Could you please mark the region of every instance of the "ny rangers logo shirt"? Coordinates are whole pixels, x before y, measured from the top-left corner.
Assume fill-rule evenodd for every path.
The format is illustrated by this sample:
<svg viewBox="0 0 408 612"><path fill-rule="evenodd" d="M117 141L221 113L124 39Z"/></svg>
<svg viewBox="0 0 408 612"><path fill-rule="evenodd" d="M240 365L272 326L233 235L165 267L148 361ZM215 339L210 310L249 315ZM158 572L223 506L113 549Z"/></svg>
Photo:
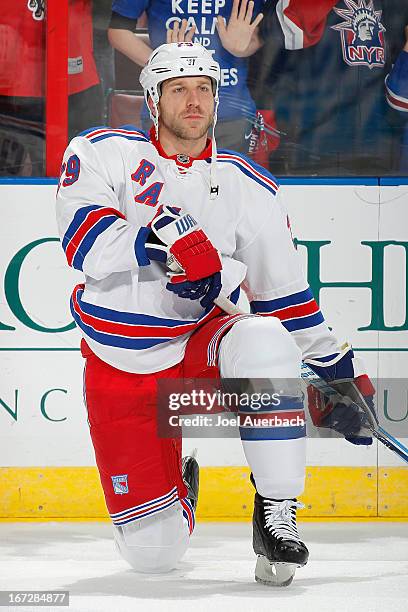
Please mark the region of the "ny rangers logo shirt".
<svg viewBox="0 0 408 612"><path fill-rule="evenodd" d="M334 11L344 20L336 25L331 26L331 28L340 31L343 57L344 61L349 65L365 65L371 69L375 67L384 67L385 63L385 49L383 32L385 32L385 28L381 22L382 10L376 11L372 0L359 0L355 2L352 0L344 0L345 4L348 7L344 9L334 7Z"/></svg>

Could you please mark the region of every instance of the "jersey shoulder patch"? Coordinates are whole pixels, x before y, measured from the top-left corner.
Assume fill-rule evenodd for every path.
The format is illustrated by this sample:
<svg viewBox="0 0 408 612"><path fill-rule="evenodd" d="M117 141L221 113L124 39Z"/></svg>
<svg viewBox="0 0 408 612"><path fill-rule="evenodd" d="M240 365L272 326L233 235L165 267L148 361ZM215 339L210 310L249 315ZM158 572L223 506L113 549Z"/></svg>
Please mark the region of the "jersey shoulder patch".
<svg viewBox="0 0 408 612"><path fill-rule="evenodd" d="M241 153L225 149L222 149L217 152L217 163L226 163L237 167L240 172L266 189L275 196L279 188L279 184L277 180L269 171Z"/></svg>

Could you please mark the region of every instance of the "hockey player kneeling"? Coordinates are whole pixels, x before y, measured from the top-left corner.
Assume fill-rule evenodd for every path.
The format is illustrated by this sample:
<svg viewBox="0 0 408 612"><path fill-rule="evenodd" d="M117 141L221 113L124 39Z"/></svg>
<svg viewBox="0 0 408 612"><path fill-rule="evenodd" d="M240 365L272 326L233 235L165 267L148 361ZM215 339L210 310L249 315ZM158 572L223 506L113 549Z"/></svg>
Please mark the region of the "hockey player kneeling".
<svg viewBox="0 0 408 612"><path fill-rule="evenodd" d="M154 125L149 135L133 127L91 129L72 140L64 156L57 200L57 216L62 243L69 265L85 273L85 283L74 288L71 303L72 314L83 336L82 353L86 360L84 388L92 441L117 548L125 560L138 572L166 572L175 567L188 547L198 496L198 466L195 458L181 458L181 441L157 436L156 390L159 379L198 377L280 381L281 402L263 406L257 413L272 419L270 426L240 426L241 439L255 489L253 544L257 556L255 580L273 585L289 585L296 568L307 564L308 552L298 533L296 521L297 497L303 492L305 472L305 430L302 394L299 387L301 359L309 360L313 367L333 370L335 379L346 368L350 379L354 378L352 351L342 353L312 295L294 247L278 182L269 172L234 151L217 151L214 135L217 114L220 67L209 52L196 43L170 43L155 49L140 77ZM347 410L315 407L322 424L339 429L338 423L344 421L343 434L357 441L360 429ZM213 303L221 292L236 303L244 280L252 295L251 314L226 315ZM238 407L243 416L251 413L250 407Z"/></svg>

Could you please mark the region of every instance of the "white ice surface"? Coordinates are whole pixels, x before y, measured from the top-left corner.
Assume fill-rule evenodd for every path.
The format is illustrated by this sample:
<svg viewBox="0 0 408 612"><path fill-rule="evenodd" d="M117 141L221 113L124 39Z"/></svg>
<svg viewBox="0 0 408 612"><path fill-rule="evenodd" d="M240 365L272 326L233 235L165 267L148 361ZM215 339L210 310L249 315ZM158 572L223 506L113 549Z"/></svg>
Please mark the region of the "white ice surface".
<svg viewBox="0 0 408 612"><path fill-rule="evenodd" d="M310 550L310 559L306 568L298 569L291 587L277 589L256 584L253 577L255 561L251 546L251 524L208 523L198 524L189 550L177 569L167 575L155 576L136 574L117 555L112 542L110 525L106 523L0 523L0 590L69 590L71 598L69 608L54 607L49 609L73 612L172 611L207 612L230 611L316 612L321 611L340 612L408 612L408 523L300 523L300 531ZM8 610L44 610L48 608L14 607Z"/></svg>

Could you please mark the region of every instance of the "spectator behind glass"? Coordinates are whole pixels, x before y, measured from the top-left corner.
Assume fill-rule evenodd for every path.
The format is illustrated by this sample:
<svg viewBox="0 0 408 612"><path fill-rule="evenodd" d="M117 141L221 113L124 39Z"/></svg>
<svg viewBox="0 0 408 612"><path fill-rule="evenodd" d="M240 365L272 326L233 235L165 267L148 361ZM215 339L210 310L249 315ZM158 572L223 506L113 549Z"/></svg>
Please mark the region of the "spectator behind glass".
<svg viewBox="0 0 408 612"><path fill-rule="evenodd" d="M140 66L144 66L152 50L165 42L195 41L214 52L214 56L221 65L221 74L220 101L216 133L218 148L229 148L246 153L256 149L264 118L257 111L247 86L247 58L259 48L258 27L262 19L261 9L265 0L200 0L196 2L186 0L162 2L164 0L115 0L112 5L112 17L108 34L112 46ZM141 37L134 34L136 23L145 10L147 15L150 45ZM146 130L151 124L147 110L145 107L142 113L142 125ZM136 81L136 77L132 74L130 78L132 83ZM271 112L266 119L270 120Z"/></svg>
<svg viewBox="0 0 408 612"><path fill-rule="evenodd" d="M111 0L97 0L92 2L93 32L93 53L99 78L104 95L113 89L115 84L114 73L114 51L108 40L107 31L111 15Z"/></svg>
<svg viewBox="0 0 408 612"><path fill-rule="evenodd" d="M404 139L403 142L400 163L400 170L402 174L408 175L408 26L406 26L404 31L406 40L403 48L398 56L396 61L390 73L386 79L387 101L391 107L400 112L405 119Z"/></svg>
<svg viewBox="0 0 408 612"><path fill-rule="evenodd" d="M270 166L276 174L301 175L378 175L399 173L402 127L401 113L395 112L386 102L384 80L402 46L403 25L408 22L408 3L400 0L316 0L312 3L308 0L273 0L267 4L260 31L265 44L254 58L250 74L254 75L254 98L261 108L274 108L281 146L271 153L269 160Z"/></svg>
<svg viewBox="0 0 408 612"><path fill-rule="evenodd" d="M0 28L0 176L42 176L45 170L45 34L45 2L36 0L17 0L3 4ZM69 0L68 46L69 139L93 124L102 124L102 101L98 76L93 56L92 39L92 0Z"/></svg>

